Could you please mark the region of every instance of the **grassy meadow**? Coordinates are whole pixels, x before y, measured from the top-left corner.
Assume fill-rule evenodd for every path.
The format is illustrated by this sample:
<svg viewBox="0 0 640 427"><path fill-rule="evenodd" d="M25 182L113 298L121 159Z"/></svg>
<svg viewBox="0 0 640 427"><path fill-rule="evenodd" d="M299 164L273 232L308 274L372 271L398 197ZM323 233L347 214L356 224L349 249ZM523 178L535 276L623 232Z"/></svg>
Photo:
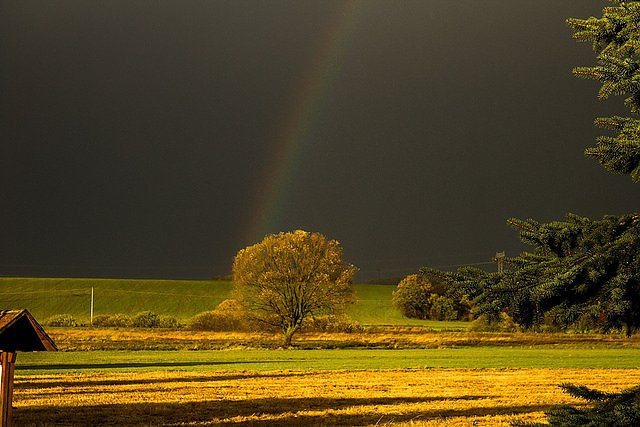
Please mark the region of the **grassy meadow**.
<svg viewBox="0 0 640 427"><path fill-rule="evenodd" d="M201 312L210 310L230 295L232 282L215 280L205 281L108 279L0 278L0 309L26 308L40 321L59 314L69 314L82 323L89 324L92 287L94 294L94 316L121 313L133 314L144 311L152 311L162 315L172 316L182 321L186 320ZM463 322L433 322L405 318L391 305L391 295L395 287L390 285L356 284L355 289L357 301L349 310L350 317L363 325L409 325L440 329L464 329L468 325Z"/></svg>
<svg viewBox="0 0 640 427"><path fill-rule="evenodd" d="M15 372L22 375L41 374L101 372L198 371L270 371L367 370L412 369L560 369L640 369L640 351L636 348L605 348L586 351L576 348L514 348L479 347L475 348L417 349L390 350L386 349L320 349L298 350L242 349L192 351L129 351L125 350L92 352L83 351L46 353L20 353Z"/></svg>
<svg viewBox="0 0 640 427"><path fill-rule="evenodd" d="M159 314L171 316L183 320L191 317L200 312L210 310L227 298L231 290L231 283L226 281L137 280L129 279L56 279L24 278L0 278L0 299L3 308L26 308L39 320L59 314L68 314L84 323L88 323L90 318L91 296L92 287L94 294L94 315L123 313L134 314L143 311L153 311Z"/></svg>
<svg viewBox="0 0 640 427"><path fill-rule="evenodd" d="M245 332L207 332L182 329L72 328L46 328L61 352L19 353L16 363L14 401L14 425L39 426L129 425L134 426L183 426L190 425L267 426L509 426L513 421L544 422L544 411L557 403L580 404L556 387L562 382L573 382L612 392L640 384L640 336L586 334L484 333L469 331L467 323L405 320L390 304L393 285L356 285L358 302L350 310L351 317L365 327L350 333L303 332L296 336L293 349L280 349L281 336L271 333ZM158 281L75 279L0 279L0 295L4 308L28 308L38 320L57 314L68 314L88 323L91 286L95 297L95 314L134 313L147 310L185 320L200 312L209 310L230 295L231 283L219 281Z"/></svg>

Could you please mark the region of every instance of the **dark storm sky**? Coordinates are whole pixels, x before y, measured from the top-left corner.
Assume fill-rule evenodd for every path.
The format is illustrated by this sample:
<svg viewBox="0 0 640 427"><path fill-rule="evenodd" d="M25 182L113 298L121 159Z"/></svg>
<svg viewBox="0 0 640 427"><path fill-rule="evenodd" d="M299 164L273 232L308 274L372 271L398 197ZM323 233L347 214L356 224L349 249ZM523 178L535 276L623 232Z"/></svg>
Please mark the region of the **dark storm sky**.
<svg viewBox="0 0 640 427"><path fill-rule="evenodd" d="M349 5L341 1L22 1L0 1L0 275L204 278L229 273L234 253L268 233L299 228L320 232L342 243L346 259L362 269L361 278L404 275L424 266L442 266L489 261L498 249L513 255L521 250L517 236L504 222L511 215L550 221L571 212L593 217L636 211L638 190L627 177L610 175L581 153L600 132L591 125L594 117L622 112L620 100L605 103L595 99L597 83L573 78L570 67L594 63L591 47L573 42L565 18L596 16L607 2L592 0L470 0L366 1ZM279 165L291 174L279 184L274 166L288 116L302 109L294 161ZM274 212L254 212L266 207L257 203L271 183L279 185L281 196ZM250 221L261 216L271 216L261 229ZM305 99L305 87L318 88Z"/></svg>

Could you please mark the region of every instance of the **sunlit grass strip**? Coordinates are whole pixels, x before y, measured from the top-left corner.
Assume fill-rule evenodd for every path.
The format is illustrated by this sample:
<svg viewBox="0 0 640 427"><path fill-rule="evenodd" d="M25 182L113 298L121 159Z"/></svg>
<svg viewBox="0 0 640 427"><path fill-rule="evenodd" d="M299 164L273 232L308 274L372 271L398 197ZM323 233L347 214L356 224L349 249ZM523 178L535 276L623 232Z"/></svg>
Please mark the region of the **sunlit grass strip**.
<svg viewBox="0 0 640 427"><path fill-rule="evenodd" d="M475 421L484 426L507 426L514 420L543 421L543 410L556 403L578 403L560 390L556 385L563 382L579 383L607 391L617 391L640 383L640 369L416 369L412 370L350 371L298 371L174 372L105 373L17 376L14 401L16 425L85 425L108 424L145 425L232 425L237 423L263 425L369 425L470 426Z"/></svg>
<svg viewBox="0 0 640 427"><path fill-rule="evenodd" d="M295 370L341 370L451 368L618 368L633 369L640 368L640 350L635 348L611 348L586 350L582 349L569 349L480 347L473 348L388 350L345 349L339 350L253 350L249 349L214 351L131 351L28 353L19 354L16 365L16 374L80 372L138 372L168 370L191 371L235 371L244 370L273 371L290 369Z"/></svg>

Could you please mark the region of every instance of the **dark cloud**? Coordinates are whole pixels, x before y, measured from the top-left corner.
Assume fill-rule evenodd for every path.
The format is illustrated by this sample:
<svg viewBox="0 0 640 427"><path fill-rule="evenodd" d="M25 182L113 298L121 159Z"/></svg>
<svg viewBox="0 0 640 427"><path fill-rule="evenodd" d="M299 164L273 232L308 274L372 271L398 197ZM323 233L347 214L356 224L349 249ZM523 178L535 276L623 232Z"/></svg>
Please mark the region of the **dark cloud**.
<svg viewBox="0 0 640 427"><path fill-rule="evenodd" d="M428 0L393 2L371 0L346 7L343 1L292 2L220 1L0 2L0 185L0 273L7 275L74 275L202 278L229 272L234 252L252 242L245 232L268 176L287 116L303 105L293 105L324 48L331 52L332 31L348 18L348 27L333 49L337 59L317 96L277 215L264 233L298 228L319 231L342 242L348 259L363 269L362 277L405 274L424 265L437 266L488 261L496 250L519 251L516 235L504 223L511 216L557 219L570 212L596 217L635 210L637 190L628 178L610 175L581 154L599 132L590 125L594 117L620 111L619 101L603 103L595 100L596 84L572 78L570 67L594 63L590 47L573 42L564 19L598 14L605 2Z"/></svg>

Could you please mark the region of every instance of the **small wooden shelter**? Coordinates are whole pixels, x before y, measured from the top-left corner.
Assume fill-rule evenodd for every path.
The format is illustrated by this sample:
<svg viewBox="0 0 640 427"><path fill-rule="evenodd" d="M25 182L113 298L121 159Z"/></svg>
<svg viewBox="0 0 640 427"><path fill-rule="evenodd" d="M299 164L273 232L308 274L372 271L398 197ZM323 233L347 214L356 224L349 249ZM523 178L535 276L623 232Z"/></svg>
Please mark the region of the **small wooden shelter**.
<svg viewBox="0 0 640 427"><path fill-rule="evenodd" d="M1 366L0 381L0 409L1 427L7 427L11 425L12 400L13 390L14 367L17 351L56 351L57 347L53 341L30 313L26 310L2 310L0 314L0 362Z"/></svg>

